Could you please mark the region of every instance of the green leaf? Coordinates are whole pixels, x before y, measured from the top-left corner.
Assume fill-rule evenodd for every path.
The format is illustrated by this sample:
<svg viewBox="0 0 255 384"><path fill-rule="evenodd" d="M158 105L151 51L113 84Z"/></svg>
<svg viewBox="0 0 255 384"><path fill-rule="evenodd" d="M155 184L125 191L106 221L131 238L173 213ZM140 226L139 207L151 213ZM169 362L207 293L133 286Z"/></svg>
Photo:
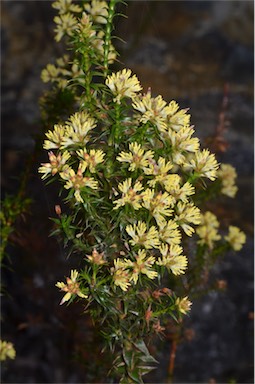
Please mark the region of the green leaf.
<svg viewBox="0 0 255 384"><path fill-rule="evenodd" d="M123 354L122 352L123 358L124 360L126 365L129 367L131 367L133 362L133 352L130 350L123 349Z"/></svg>
<svg viewBox="0 0 255 384"><path fill-rule="evenodd" d="M144 375L157 368L156 366L151 366L147 365L149 366L138 366L139 369L142 375Z"/></svg>
<svg viewBox="0 0 255 384"><path fill-rule="evenodd" d="M143 340L142 339L140 340L135 343L132 344L140 351L144 354L146 355L150 355L150 354Z"/></svg>
<svg viewBox="0 0 255 384"><path fill-rule="evenodd" d="M141 376L139 370L140 369L136 369L131 372L128 371L128 374L131 379L134 380L134 383L140 383L140 384L144 382L141 380Z"/></svg>
<svg viewBox="0 0 255 384"><path fill-rule="evenodd" d="M141 356L140 359L141 360L146 363L153 363L158 364L159 362L151 355L147 355L145 356Z"/></svg>

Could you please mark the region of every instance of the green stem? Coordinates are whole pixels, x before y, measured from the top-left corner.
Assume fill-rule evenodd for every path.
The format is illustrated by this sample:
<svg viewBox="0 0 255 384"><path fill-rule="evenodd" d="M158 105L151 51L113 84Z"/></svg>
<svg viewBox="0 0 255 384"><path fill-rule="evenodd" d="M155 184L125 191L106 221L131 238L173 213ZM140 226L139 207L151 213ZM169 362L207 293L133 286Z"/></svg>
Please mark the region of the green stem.
<svg viewBox="0 0 255 384"><path fill-rule="evenodd" d="M115 104L115 120L113 124L110 136L109 143L112 146L119 143L120 141L120 131L121 113L121 105L116 103Z"/></svg>
<svg viewBox="0 0 255 384"><path fill-rule="evenodd" d="M103 45L104 51L104 71L103 73L105 78L107 77L108 73L109 62L108 58L110 49L111 41L111 34L113 26L113 20L115 13L115 7L118 0L110 0L108 8L108 14L105 32L104 47Z"/></svg>
<svg viewBox="0 0 255 384"><path fill-rule="evenodd" d="M86 100L89 107L91 106L91 88L90 86L91 82L90 67L90 63L89 56L87 52L85 52L82 60L83 68L85 75L85 88Z"/></svg>

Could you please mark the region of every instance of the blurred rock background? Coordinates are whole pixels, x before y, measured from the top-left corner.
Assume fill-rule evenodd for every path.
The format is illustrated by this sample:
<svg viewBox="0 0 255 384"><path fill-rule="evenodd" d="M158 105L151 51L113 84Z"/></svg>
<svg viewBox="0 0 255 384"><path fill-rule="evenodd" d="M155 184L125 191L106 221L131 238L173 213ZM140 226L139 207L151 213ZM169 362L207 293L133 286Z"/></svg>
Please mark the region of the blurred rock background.
<svg viewBox="0 0 255 384"><path fill-rule="evenodd" d="M186 326L191 330L190 335L177 349L174 383L253 383L253 163L253 101L254 29L253 18L254 10L252 1L128 1L128 6L122 10L129 17L117 19L116 35L122 37L127 43L118 43L121 61L137 74L145 90L150 86L154 95L161 94L165 100L176 99L182 108L189 107L197 134L202 140L214 134L219 118L225 87L229 86L227 111L228 129L223 136L229 144L229 150L219 155L217 160L230 163L237 168L239 191L236 198L219 201L219 209L226 223L230 222L242 228L247 233L247 242L240 254L227 254L214 271L216 277L227 282L227 288L220 292L213 292L194 304ZM56 192L42 183L37 174L38 158L33 165L27 192L33 199L32 211L25 223L21 222L15 239L16 245L9 247L8 252L10 256L2 272L2 283L6 292L2 299L2 338L14 342L18 357L2 366L2 383L56 383L105 382L104 369L107 364L100 355L100 342L94 334L89 320L81 314L83 308L78 305L67 308L59 307L60 296L54 285L66 275L78 260L66 260L62 247L55 239L48 237L51 225L48 218L54 215L54 206L59 203ZM41 131L38 101L46 87L40 80L41 69L60 55L58 46L54 43L53 22L54 11L49 1L1 1L1 95L2 197L17 190L21 173L25 167L28 156L33 152L36 136ZM147 382L166 383L170 346L166 340L155 346L160 365L157 371L148 376Z"/></svg>

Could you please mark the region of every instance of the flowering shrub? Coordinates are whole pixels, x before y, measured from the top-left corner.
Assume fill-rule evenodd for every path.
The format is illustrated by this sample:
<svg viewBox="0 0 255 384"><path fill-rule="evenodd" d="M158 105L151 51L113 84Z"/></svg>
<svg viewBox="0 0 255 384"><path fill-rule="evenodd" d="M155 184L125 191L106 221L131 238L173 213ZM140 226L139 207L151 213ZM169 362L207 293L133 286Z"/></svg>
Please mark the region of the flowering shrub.
<svg viewBox="0 0 255 384"><path fill-rule="evenodd" d="M58 181L63 202L62 206L56 206L55 233L61 235L68 253L80 255L81 261L80 271L72 270L66 281L55 284L64 294L60 304L78 299L83 300L86 309L100 327L110 349L117 352L113 365L122 382L142 382L142 376L152 369L156 361L150 354L146 344L152 336L163 332L165 323L169 317L180 323L183 315L188 313L191 307L190 296L199 284L200 272L214 263L217 255L231 247L239 251L245 241L245 235L238 228L230 226L228 235L222 237L219 230L220 225L214 213L202 209L207 199L212 198L221 193L232 197L236 194L235 171L230 165L218 164L214 154L205 148L201 148L187 109L182 109L176 101L166 102L161 95L154 97L150 90L144 91L137 76L128 68L114 72L109 70L109 64L116 61L117 54L111 42L116 0L108 2L96 0L75 4L70 0L59 0L52 5L60 13L55 18L55 41L65 38L72 56L60 58L55 65L50 64L42 71L42 80L53 84L53 92L55 96L71 95L69 106L72 110L69 116L63 110L47 132L43 146L48 152L48 162L42 164L39 170L43 179ZM42 103L44 116L50 120L47 108L52 93L44 95Z"/></svg>

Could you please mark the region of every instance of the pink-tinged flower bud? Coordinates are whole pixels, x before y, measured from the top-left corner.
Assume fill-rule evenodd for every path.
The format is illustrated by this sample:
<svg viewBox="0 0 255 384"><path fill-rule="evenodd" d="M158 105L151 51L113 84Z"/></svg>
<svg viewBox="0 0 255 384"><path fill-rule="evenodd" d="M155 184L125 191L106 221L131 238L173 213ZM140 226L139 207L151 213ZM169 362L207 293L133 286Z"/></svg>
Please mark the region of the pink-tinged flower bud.
<svg viewBox="0 0 255 384"><path fill-rule="evenodd" d="M55 211L58 216L60 216L62 212L61 209L60 205L55 205Z"/></svg>

